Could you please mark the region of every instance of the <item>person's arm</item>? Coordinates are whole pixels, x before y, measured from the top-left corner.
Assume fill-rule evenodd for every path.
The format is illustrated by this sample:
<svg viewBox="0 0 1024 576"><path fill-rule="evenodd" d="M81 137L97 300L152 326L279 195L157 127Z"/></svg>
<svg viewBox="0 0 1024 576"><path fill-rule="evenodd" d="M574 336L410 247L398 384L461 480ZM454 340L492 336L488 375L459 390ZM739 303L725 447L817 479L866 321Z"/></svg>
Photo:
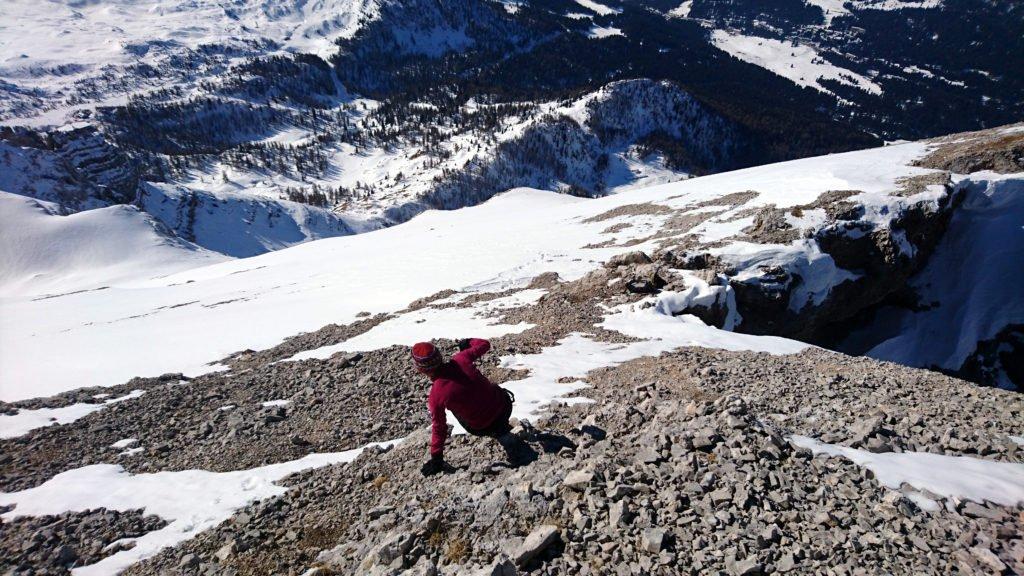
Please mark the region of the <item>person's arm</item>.
<svg viewBox="0 0 1024 576"><path fill-rule="evenodd" d="M432 422L430 449L431 458L439 460L443 459L443 454L447 433L446 410L444 405L431 396L429 404Z"/></svg>
<svg viewBox="0 0 1024 576"><path fill-rule="evenodd" d="M443 472L449 472L455 470L443 461L443 450L447 435L446 409L444 404L432 391L428 401L428 406L430 411L432 424L430 448L431 458L421 467L421 471L424 476L431 476Z"/></svg>
<svg viewBox="0 0 1024 576"><path fill-rule="evenodd" d="M460 342L460 348L462 348L464 343L465 347L452 358L464 358L470 362L474 362L488 352L491 346L489 340L475 338L471 338Z"/></svg>

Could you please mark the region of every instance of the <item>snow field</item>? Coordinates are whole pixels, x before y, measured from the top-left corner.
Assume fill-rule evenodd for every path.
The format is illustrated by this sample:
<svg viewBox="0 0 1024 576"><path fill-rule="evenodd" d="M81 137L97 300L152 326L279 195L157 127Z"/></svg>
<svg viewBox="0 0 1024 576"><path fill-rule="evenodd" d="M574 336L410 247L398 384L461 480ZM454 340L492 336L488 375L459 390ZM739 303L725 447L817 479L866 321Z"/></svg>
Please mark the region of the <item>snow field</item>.
<svg viewBox="0 0 1024 576"><path fill-rule="evenodd" d="M23 297L65 293L100 288L126 280L158 276L227 260L224 256L169 237L159 232L158 225L152 217L131 206L121 205L95 209L66 216L55 215L56 207L48 203L0 191L0 270L0 298L11 296Z"/></svg>
<svg viewBox="0 0 1024 576"><path fill-rule="evenodd" d="M48 426L68 424L110 405L140 397L144 394L145 390L135 390L123 396L106 400L101 403L79 403L57 408L23 409L12 415L0 415L0 439L12 438L21 436L35 429Z"/></svg>
<svg viewBox="0 0 1024 576"><path fill-rule="evenodd" d="M731 193L755 190L759 193L743 209L770 203L783 208L810 202L826 190L856 189L875 193L893 189L898 178L929 172L906 165L927 150L922 144L905 144L872 150L801 160L660 185L597 199L583 199L529 189L512 190L478 206L450 212L429 211L402 225L358 235L321 240L254 257L195 268L159 278L142 261L133 266L134 277L107 284L108 289L40 300L19 294L0 300L7 323L0 333L0 399L8 401L47 395L84 386L117 384L133 377L178 372L193 375L210 371L216 361L239 349L265 349L294 334L315 330L329 323L351 323L360 312L393 313L415 300L449 288L462 291L496 291L525 286L534 277L550 270L565 280L578 279L616 253L653 248L653 244L594 249L582 248L608 239L601 232L613 223L632 222L629 217L586 223L586 219L629 204L655 203L680 211ZM619 243L641 236L658 223L646 215L635 227L615 233ZM743 246L735 244L721 250L744 256ZM475 317L473 329L486 328L487 320ZM384 338L380 330L364 337ZM429 331L432 337L452 334Z"/></svg>
<svg viewBox="0 0 1024 576"><path fill-rule="evenodd" d="M846 69L833 65L819 55L813 47L806 45L797 45L769 38L750 36L715 29L712 34L712 41L717 47L742 60L754 64L790 80L800 86L808 86L825 93L832 94L829 90L819 83L819 79L827 79L858 88L872 94L881 95L882 88L867 77Z"/></svg>

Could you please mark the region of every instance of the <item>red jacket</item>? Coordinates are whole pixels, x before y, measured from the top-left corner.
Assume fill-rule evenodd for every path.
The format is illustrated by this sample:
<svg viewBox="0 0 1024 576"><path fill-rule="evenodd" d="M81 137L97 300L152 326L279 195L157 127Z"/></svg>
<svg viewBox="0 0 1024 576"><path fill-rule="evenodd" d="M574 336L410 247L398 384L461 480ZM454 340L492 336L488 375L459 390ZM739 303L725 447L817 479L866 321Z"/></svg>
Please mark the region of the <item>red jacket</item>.
<svg viewBox="0 0 1024 576"><path fill-rule="evenodd" d="M474 429L483 429L493 423L506 407L507 397L500 387L492 383L474 366L474 362L486 353L490 348L489 341L482 339L470 339L470 347L455 354L450 361L442 365L435 374L428 400L428 406L432 417L431 456L442 456L447 433L446 409L451 411L465 425Z"/></svg>

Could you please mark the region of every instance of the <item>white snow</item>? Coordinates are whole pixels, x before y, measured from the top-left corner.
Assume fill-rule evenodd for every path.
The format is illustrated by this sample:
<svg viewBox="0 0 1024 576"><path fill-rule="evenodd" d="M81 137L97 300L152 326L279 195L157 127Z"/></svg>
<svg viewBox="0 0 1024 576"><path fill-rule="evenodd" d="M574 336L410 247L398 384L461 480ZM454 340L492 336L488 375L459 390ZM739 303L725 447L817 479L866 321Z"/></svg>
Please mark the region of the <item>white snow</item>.
<svg viewBox="0 0 1024 576"><path fill-rule="evenodd" d="M814 48L808 45L791 43L763 37L748 36L723 30L713 30L712 41L717 47L742 60L759 66L788 79L800 86L811 87L822 92L832 94L818 81L822 79L833 80L846 85L855 87L875 95L882 95L882 88L870 79L862 75L835 65L822 58Z"/></svg>
<svg viewBox="0 0 1024 576"><path fill-rule="evenodd" d="M888 11L906 9L934 9L942 6L944 0L853 0L852 3L856 9L863 10L867 9Z"/></svg>
<svg viewBox="0 0 1024 576"><path fill-rule="evenodd" d="M56 215L54 206L41 201L0 191L0 298L15 294L20 296L54 294L102 288L129 278L139 278L142 269L148 277L155 277L203 265L228 260L225 256L208 251L161 233L152 217L131 206L121 205L95 209L66 216Z"/></svg>
<svg viewBox="0 0 1024 576"><path fill-rule="evenodd" d="M772 203L783 208L811 202L824 191L851 189L878 192L894 189L897 178L929 172L907 165L926 151L925 145L915 143L783 163L665 184L596 199L584 199L523 188L506 193L478 206L450 212L429 211L402 225L363 234L321 240L246 259L233 260L156 279L143 261L132 267L137 277L110 284L108 289L39 300L20 294L0 298L0 312L6 320L0 334L0 399L8 401L47 395L83 386L119 384L135 376L155 376L172 371L192 375L218 368L211 364L240 349L266 349L295 334L315 330L327 324L354 322L360 312L395 313L415 300L448 289L468 291L522 288L541 272L556 272L565 280L579 278L617 252L650 249L653 245L595 249L581 248L608 239L600 233L618 219L584 224L587 218L627 204L652 202L681 210L737 191L756 190L760 194L742 209ZM449 333L429 331L429 337L461 335L491 320L474 315L454 319ZM645 227L616 233L617 242L640 237ZM420 335L409 332L391 342Z"/></svg>
<svg viewBox="0 0 1024 576"><path fill-rule="evenodd" d="M621 29L610 26L606 27L595 25L590 28L587 34L590 38L600 39L615 36L619 36L623 35Z"/></svg>
<svg viewBox="0 0 1024 576"><path fill-rule="evenodd" d="M532 416L547 403L587 386L581 379L592 370L603 367L612 367L637 358L656 356L683 346L699 346L732 350L750 350L781 354L796 353L806 348L806 344L782 338L745 335L717 329L706 325L695 317L688 315L673 317L669 306L645 307L644 301L612 310L598 326L642 340L629 343L608 343L594 340L591 335L575 332L562 339L554 346L544 348L538 354L518 354L502 357L501 365L506 368L529 371L529 375L523 379L506 382L502 384L516 395L515 416L520 418ZM675 293L668 292L659 296L657 301L674 299ZM578 380L566 382L570 377Z"/></svg>
<svg viewBox="0 0 1024 576"><path fill-rule="evenodd" d="M889 11L909 8L930 9L942 6L942 0L810 0L806 0L807 4L820 7L824 11L825 26L830 26L835 17L850 14L850 10L844 5L849 4L856 10L882 10Z"/></svg>
<svg viewBox="0 0 1024 576"><path fill-rule="evenodd" d="M843 5L850 0L806 0L807 4L818 6L824 12L825 25L829 26L835 17L851 13Z"/></svg>
<svg viewBox="0 0 1024 576"><path fill-rule="evenodd" d="M536 302L547 291L537 289L519 291L512 295L478 303L470 307L435 308L429 307L403 314L381 323L364 333L337 344L299 352L285 361L295 361L315 358L326 359L339 352L371 351L399 344L409 345L419 341L428 341L440 336L493 338L508 334L523 332L534 325L521 322L514 325L500 324L490 313L499 309L528 305Z"/></svg>
<svg viewBox="0 0 1024 576"><path fill-rule="evenodd" d="M0 55L0 71L7 72L35 67L72 64L99 65L134 61L162 43L177 44L195 48L203 44L237 40L267 39L280 42L288 49L319 54L325 57L333 53L333 39L352 36L359 28L361 17L375 17L376 7L373 0L320 0L305 2L285 3L254 0L139 0L61 1L5 0L0 5Z"/></svg>
<svg viewBox="0 0 1024 576"><path fill-rule="evenodd" d="M938 304L932 308L916 312L886 309L880 312L881 321L868 328L872 333L853 337L883 338L866 353L871 357L916 366L936 366L957 370L980 341L992 338L1006 325L1024 322L1024 303L1019 296L1024 280L1024 232L1024 182L1019 175L1003 175L978 173L960 183L966 188L966 198L955 213L945 234L925 268L912 282L924 302ZM951 332L957 334L957 338L936 337Z"/></svg>
<svg viewBox="0 0 1024 576"><path fill-rule="evenodd" d="M134 547L114 554L94 564L75 568L72 573L78 576L108 576L217 525L232 516L234 512L252 502L283 494L287 489L275 483L297 471L353 461L364 448L335 453L311 454L297 460L269 465L249 470L218 473L200 470L171 471L143 474L129 474L121 466L110 464L97 464L60 473L39 486L18 492L0 494L0 505L15 505L14 509L0 515L0 519L8 521L21 516L38 516L100 508L121 511L143 508L144 514L155 514L169 522L165 527L136 538ZM389 445L394 442L385 442L377 445Z"/></svg>
<svg viewBox="0 0 1024 576"><path fill-rule="evenodd" d="M603 16L621 13L621 9L610 7L592 0L575 0L577 4L599 15Z"/></svg>
<svg viewBox="0 0 1024 576"><path fill-rule="evenodd" d="M25 434L35 429L52 425L59 425L68 424L110 405L139 397L144 394L145 390L135 390L123 396L106 400L101 403L79 403L57 408L21 409L12 415L0 415L0 438L14 438Z"/></svg>
<svg viewBox="0 0 1024 576"><path fill-rule="evenodd" d="M927 499L920 491L927 490L942 497L972 500L978 502L990 502L1007 506L1016 506L1024 501L1024 464L994 461L962 456L951 456L919 452L889 453L874 453L838 445L824 443L809 437L796 435L789 438L795 445L810 449L814 452L843 457L872 471L879 483L894 490L900 490L927 509L937 509L936 503ZM907 491L903 484L913 487L914 491Z"/></svg>
<svg viewBox="0 0 1024 576"><path fill-rule="evenodd" d="M644 301L618 309L606 317L600 326L604 328L637 338L643 338L643 342L629 344L638 356L654 356L684 346L708 347L734 351L747 350L777 354L797 353L809 347L806 343L783 338L767 336L755 336L716 329L705 324L695 316L690 315L672 316L674 312L683 308L695 299L695 295L685 295L673 292L664 292L654 300L654 306L645 308Z"/></svg>
<svg viewBox="0 0 1024 576"><path fill-rule="evenodd" d="M688 18L690 14L692 8L693 0L686 0L674 9L670 10L668 14L671 16L681 18Z"/></svg>
<svg viewBox="0 0 1024 576"><path fill-rule="evenodd" d="M780 266L784 265L803 279L794 289L790 297L789 308L796 313L808 304L817 305L824 301L832 288L846 281L856 279L859 275L837 267L831 256L822 252L816 243L810 240L802 239L787 245L766 245L740 241L709 250L711 254L718 256L740 270L733 278L739 281L756 282L763 273L762 267Z"/></svg>
<svg viewBox="0 0 1024 576"><path fill-rule="evenodd" d="M118 449L125 448L134 444L138 442L138 439L134 438L124 438L126 439L119 440L114 443L109 447Z"/></svg>
<svg viewBox="0 0 1024 576"><path fill-rule="evenodd" d="M261 406L265 407L269 407L286 406L290 404L292 400L284 399L274 399L276 400L262 401Z"/></svg>

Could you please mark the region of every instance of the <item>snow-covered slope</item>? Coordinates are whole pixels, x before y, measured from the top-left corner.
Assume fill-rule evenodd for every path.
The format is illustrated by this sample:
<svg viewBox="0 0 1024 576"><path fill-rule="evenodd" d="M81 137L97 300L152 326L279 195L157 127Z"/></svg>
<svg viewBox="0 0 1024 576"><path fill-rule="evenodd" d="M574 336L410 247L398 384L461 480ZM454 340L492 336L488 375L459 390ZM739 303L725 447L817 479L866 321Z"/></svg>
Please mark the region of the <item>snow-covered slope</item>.
<svg viewBox="0 0 1024 576"><path fill-rule="evenodd" d="M53 295L84 290L104 289L126 281L142 280L225 260L224 256L203 249L175 237L149 215L132 206L118 205L62 216L56 212L56 207L44 202L0 191L0 271L0 297L15 296L30 299L46 294ZM3 332L10 328L9 320L5 318Z"/></svg>
<svg viewBox="0 0 1024 576"><path fill-rule="evenodd" d="M211 72L204 65L192 70L181 59L203 62L202 55L220 54L222 64L247 55L290 51L330 55L336 38L351 36L377 12L374 0L314 0L299 2L267 2L259 0L111 0L107 1L53 0L46 1L12 0L0 3L0 76L13 82L12 90L0 99L19 116L35 107L56 109L54 115L37 117L36 122L58 122L65 112L93 100L112 105L125 102L125 90L162 88ZM168 74L153 73L162 69Z"/></svg>
<svg viewBox="0 0 1024 576"><path fill-rule="evenodd" d="M326 209L296 202L235 191L219 190L215 193L203 192L173 185L145 183L138 202L141 208L170 229L179 237L215 252L234 257L248 257L312 240L355 233L345 218L337 215Z"/></svg>
<svg viewBox="0 0 1024 576"><path fill-rule="evenodd" d="M643 249L658 259L652 271L634 281L640 291L663 289L651 310L665 318L694 313L712 325L752 333L793 335L812 340L831 335L839 322L897 293L933 251L951 214L959 214L946 241L954 243L978 222L1005 250L996 253L974 246L998 262L984 266L985 274L1002 269L1019 252L1011 223L1021 203L1018 176L1006 176L989 186L992 175L956 176L912 165L945 143L912 143L777 164L640 189L593 200L534 190L513 190L479 206L450 212L430 211L394 228L317 241L263 255L189 270L153 279L165 269L129 259L108 289L39 300L16 289L20 282L32 283L33 267L54 259L40 254L6 272L7 296L2 302L6 323L0 341L3 399L31 397L89 385L113 385L134 376L179 371L193 374L210 370L210 364L239 349L265 349L294 334L355 321L361 313L391 313L440 290L494 291L523 287L542 272L556 272L562 279L578 279L619 253ZM972 290L949 300L976 307L962 314L963 330L986 337L1019 319L1020 299L1005 291L997 299ZM885 355L908 363L930 365L934 357L900 346ZM614 329L639 337L647 330L669 333L674 329L655 322L642 330L629 320ZM983 144L1015 142L1021 131L1014 128L986 133ZM957 197L969 190L996 190L991 197L969 198L963 212L956 212ZM729 333L699 322L709 343ZM939 268L959 249L945 248L938 252ZM6 196L14 208L26 211L24 199ZM979 207L991 206L1002 218L993 221ZM116 246L132 249L139 243L118 238ZM88 241L75 243L82 253L93 253ZM115 207L116 213L141 217L133 210ZM970 328L987 317L986 331ZM57 218L39 213L41 224ZM91 212L76 216L88 222Z"/></svg>
<svg viewBox="0 0 1024 576"><path fill-rule="evenodd" d="M860 74L837 66L822 58L812 46L763 37L747 36L722 30L713 30L712 37L715 45L723 50L740 59L762 67L790 80L800 86L809 86L826 93L832 93L818 81L824 79L856 87L871 94L882 94L882 88L870 79Z"/></svg>
<svg viewBox="0 0 1024 576"><path fill-rule="evenodd" d="M210 369L205 365L239 349L263 349L290 335L333 323L351 323L359 312L381 313L399 310L412 301L444 289L502 289L523 285L541 272L552 271L567 279L578 278L618 252L657 247L656 233L678 212L701 214L691 224L664 234L684 236L694 228L714 242L740 231L750 220L730 220L729 214L771 204L781 208L811 203L827 190L859 190L874 194L895 188L897 178L928 172L907 165L927 150L921 143L785 163L674 183L593 200L529 190L512 191L481 206L452 212L428 212L405 224L376 232L318 241L264 255L191 270L156 280L140 281L154 274L143 267L132 284L40 301L15 294L3 301L5 324L0 347L0 361L5 366L2 385L4 399L31 397L88 385L112 385L136 375L154 375L171 371L200 372ZM757 189L758 195L737 206L728 203L729 195ZM619 220L585 220L617 208L628 211ZM653 206L632 217L625 206L651 202ZM798 241L787 251L796 262L802 253ZM835 269L828 255L818 255L814 259ZM707 214L720 201L723 209Z"/></svg>

